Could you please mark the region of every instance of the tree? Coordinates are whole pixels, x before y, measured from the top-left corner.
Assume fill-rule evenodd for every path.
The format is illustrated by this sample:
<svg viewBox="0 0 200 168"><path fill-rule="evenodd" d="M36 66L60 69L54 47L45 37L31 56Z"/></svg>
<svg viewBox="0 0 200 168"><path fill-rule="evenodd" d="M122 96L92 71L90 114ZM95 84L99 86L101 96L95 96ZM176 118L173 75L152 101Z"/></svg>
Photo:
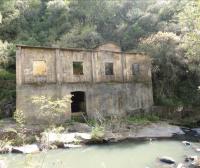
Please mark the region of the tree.
<svg viewBox="0 0 200 168"><path fill-rule="evenodd" d="M186 56L190 65L190 69L195 72L198 73L200 72L200 66L199 68L200 58L200 18L200 0L191 0L193 1L189 1L184 9L179 15L180 22L182 26L182 39L183 43L182 45L186 50Z"/></svg>
<svg viewBox="0 0 200 168"><path fill-rule="evenodd" d="M0 68L8 68L10 66L15 64L14 49L15 49L13 44L6 42L8 41L2 42L0 39Z"/></svg>
<svg viewBox="0 0 200 168"><path fill-rule="evenodd" d="M160 72L154 73L153 80L155 88L159 88L155 93L156 98L165 95L164 97L177 97L183 99L185 95L177 87L184 78L185 84L183 88L191 93L200 79L200 70L199 66L200 60L200 41L200 25L199 21L200 11L200 0L117 0L113 1L109 0L0 0L0 46L1 50L0 55L0 66L4 68L12 68L14 71L14 60L15 44L22 44L36 46L49 46L87 48L92 48L103 42L113 41L119 44L123 51L136 50L144 50L151 54L154 59L154 64L160 68ZM169 33L158 33L160 31ZM165 37L172 40L167 41ZM178 43L174 41L178 38ZM155 84L157 80L159 84ZM147 42L150 39L151 43Z"/></svg>
<svg viewBox="0 0 200 168"><path fill-rule="evenodd" d="M142 39L139 45L139 49L148 53L153 59L153 70L152 68L153 76L153 80L155 101L158 103L164 103L168 99L177 99L176 90L178 86L177 86L182 77L186 74L187 67L186 69L185 64L181 49L179 46L180 40L180 38L173 33L167 32L159 32L155 34L148 37L149 38Z"/></svg>

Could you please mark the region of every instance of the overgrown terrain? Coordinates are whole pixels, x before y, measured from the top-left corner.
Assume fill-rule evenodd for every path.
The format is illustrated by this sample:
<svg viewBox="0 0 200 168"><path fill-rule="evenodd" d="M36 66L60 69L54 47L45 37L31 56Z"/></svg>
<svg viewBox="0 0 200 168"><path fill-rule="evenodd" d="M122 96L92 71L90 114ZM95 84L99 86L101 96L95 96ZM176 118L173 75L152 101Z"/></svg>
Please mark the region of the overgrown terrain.
<svg viewBox="0 0 200 168"><path fill-rule="evenodd" d="M156 104L171 106L199 106L199 99L200 95L198 91L199 82L200 44L200 1L198 0L108 0L11 0L0 0L0 91L0 106L3 112L8 111L14 108L15 96L15 44L22 44L36 46L50 46L92 48L103 42L113 41L120 45L123 51L146 51L153 59L153 66L152 70L153 76L154 100ZM8 103L13 107L7 107Z"/></svg>

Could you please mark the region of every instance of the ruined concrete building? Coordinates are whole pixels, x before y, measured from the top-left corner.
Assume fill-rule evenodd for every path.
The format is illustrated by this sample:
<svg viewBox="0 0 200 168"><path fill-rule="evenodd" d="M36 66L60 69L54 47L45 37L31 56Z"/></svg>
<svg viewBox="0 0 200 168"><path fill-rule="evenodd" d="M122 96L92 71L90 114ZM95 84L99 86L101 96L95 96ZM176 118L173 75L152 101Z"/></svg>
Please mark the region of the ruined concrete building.
<svg viewBox="0 0 200 168"><path fill-rule="evenodd" d="M25 113L26 120L32 123L36 123L42 120L38 111L34 106L29 99L30 96L37 95L53 96L59 98L66 95L73 94L71 106L67 111L66 109L65 119L70 119L73 114L84 113L90 118L94 118L99 115L104 116L120 116L131 115L139 111L149 111L153 103L151 76L151 58L143 53L126 53L121 51L120 47L112 43L106 43L92 50L80 49L49 48L45 47L35 47L18 45L17 48L16 58L17 82L17 109L21 110Z"/></svg>

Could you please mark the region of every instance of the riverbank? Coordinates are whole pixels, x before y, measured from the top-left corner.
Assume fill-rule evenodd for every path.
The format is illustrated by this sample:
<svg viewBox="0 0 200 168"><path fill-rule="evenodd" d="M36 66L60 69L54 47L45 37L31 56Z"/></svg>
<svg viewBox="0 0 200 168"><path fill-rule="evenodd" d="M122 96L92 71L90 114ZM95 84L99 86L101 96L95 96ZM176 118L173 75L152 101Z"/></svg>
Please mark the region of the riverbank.
<svg viewBox="0 0 200 168"><path fill-rule="evenodd" d="M106 125L93 125L86 123L74 122L68 123L62 126L56 127L46 129L46 127L41 125L26 125L22 128L17 125L14 120L10 119L1 120L0 125L1 126L0 131L1 143L4 143L4 145L0 145L1 147L0 153L5 153L14 151L16 153L18 149L20 153L32 153L32 151L28 150L30 152L22 152L27 151L27 148L33 147L33 152L37 151L41 151L44 149L67 148L74 148L79 147L83 145L105 143L112 143L124 141L137 140L147 140L151 141L153 139L171 139L188 140L199 142L200 138L200 129L198 128L194 129L184 128L175 125L171 125L167 122L163 122L139 123L130 123L124 122L120 123L116 122L117 124L110 123ZM32 144L36 144L38 149L35 147L29 145Z"/></svg>
<svg viewBox="0 0 200 168"><path fill-rule="evenodd" d="M179 144L181 144L190 150L192 152L184 151L189 154L180 157L184 160L188 160L187 162L183 161L179 164L180 163L169 164L164 162L172 162L174 159L167 156L174 156L172 155L159 155L160 159L157 157L157 163L159 164L159 168L163 167L174 168L199 168L192 165L195 160L195 164L199 166L200 138L200 129L198 128L193 129L172 125L166 122L157 121L151 122L145 120L132 122L123 122L111 121L100 124L88 122L89 123L73 122L66 123L63 126L47 128L46 126L42 125L25 125L22 127L15 122L13 119L0 120L0 151L3 155L1 156L9 156L6 154L11 153L14 155L19 153L22 154L33 154L40 155L45 152L49 153L50 151L61 150L65 151L74 148L85 149L94 144L98 145L109 146L115 144L127 143L134 142L134 144L147 143L161 142L165 142L167 139L171 141L171 140L176 139Z"/></svg>

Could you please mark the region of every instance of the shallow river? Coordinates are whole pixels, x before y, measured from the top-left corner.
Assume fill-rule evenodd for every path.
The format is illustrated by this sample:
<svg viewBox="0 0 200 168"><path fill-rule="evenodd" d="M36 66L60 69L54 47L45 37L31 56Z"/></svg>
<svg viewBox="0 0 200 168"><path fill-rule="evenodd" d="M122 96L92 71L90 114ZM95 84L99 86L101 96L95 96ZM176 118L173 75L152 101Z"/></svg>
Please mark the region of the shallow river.
<svg viewBox="0 0 200 168"><path fill-rule="evenodd" d="M75 149L58 150L48 151L47 153L43 152L36 154L31 155L13 154L4 155L0 156L4 158L7 162L9 168L30 168L34 167L51 168L144 168L148 167L153 168L159 167L156 159L160 156L169 156L173 158L178 162L183 162L184 155L200 155L200 153L195 152L192 148L184 145L179 141L168 141L160 141L146 142L140 143L132 142L108 145L97 145ZM195 143L194 146L200 147L200 144Z"/></svg>

